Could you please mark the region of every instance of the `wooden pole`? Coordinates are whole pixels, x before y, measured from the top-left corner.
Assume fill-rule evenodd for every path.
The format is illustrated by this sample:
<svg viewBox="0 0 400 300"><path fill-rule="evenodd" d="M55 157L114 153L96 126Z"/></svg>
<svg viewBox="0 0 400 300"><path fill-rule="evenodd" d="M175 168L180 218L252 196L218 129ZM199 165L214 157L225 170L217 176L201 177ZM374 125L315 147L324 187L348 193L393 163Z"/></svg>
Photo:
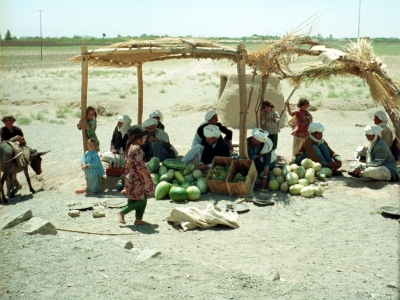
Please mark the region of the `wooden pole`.
<svg viewBox="0 0 400 300"><path fill-rule="evenodd" d="M137 66L137 70L138 88L138 105L137 120L137 124L142 124L143 110L143 79L142 68L142 64L140 64Z"/></svg>
<svg viewBox="0 0 400 300"><path fill-rule="evenodd" d="M247 142L247 116L248 112L247 101L246 75L245 71L246 65L246 58L247 52L244 44L240 44L237 48L238 52L237 53L237 59L238 81L239 86L240 106L240 113L239 136L239 157L242 159L248 159Z"/></svg>
<svg viewBox="0 0 400 300"><path fill-rule="evenodd" d="M82 70L81 91L81 119L85 119L86 117L87 100L88 78L88 58L85 53L87 52L87 46L83 46L81 48L82 66ZM83 126L81 130L82 132L83 146L84 152L87 151L87 143L86 128Z"/></svg>

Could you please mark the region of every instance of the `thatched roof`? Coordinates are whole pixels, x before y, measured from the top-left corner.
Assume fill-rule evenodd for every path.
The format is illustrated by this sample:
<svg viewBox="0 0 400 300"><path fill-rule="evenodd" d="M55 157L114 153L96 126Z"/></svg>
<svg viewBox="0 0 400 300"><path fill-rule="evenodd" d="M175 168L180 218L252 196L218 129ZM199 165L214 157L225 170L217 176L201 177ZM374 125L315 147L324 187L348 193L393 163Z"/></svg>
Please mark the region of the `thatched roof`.
<svg viewBox="0 0 400 300"><path fill-rule="evenodd" d="M156 61L161 61L171 59L199 58L226 59L232 60L236 62L236 58L237 50L232 48L214 43L204 40L198 40L194 39L189 41L177 38L163 38L161 39L148 41L136 40L132 40L120 43L113 44L96 50L88 50L87 55L89 59L89 64L95 66L122 67L127 67L136 66L142 63ZM81 62L81 54L69 59L74 62Z"/></svg>

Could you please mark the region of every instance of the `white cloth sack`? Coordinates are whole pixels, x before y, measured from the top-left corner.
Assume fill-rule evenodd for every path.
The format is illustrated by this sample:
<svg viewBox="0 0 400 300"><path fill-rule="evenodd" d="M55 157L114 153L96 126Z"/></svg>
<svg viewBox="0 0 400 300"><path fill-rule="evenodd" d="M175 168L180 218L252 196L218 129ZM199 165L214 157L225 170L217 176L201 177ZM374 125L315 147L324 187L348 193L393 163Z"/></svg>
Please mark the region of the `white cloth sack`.
<svg viewBox="0 0 400 300"><path fill-rule="evenodd" d="M223 212L217 207L216 207L210 202L204 210L193 207L183 208L174 208L171 213L171 214L167 219L167 221L172 222L176 225L180 225L184 231L198 227L207 229L219 225L224 225L233 228L239 228L238 219L238 213L233 211Z"/></svg>

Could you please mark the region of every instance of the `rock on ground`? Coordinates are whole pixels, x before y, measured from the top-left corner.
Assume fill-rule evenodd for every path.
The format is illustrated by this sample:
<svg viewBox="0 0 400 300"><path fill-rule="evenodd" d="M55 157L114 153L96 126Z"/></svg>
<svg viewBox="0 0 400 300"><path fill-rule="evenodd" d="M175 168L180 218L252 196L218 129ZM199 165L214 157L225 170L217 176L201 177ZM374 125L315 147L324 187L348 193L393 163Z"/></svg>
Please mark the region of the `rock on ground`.
<svg viewBox="0 0 400 300"><path fill-rule="evenodd" d="M11 212L6 213L1 217L0 222L0 230L10 228L15 226L20 223L30 219L33 217L32 211L30 210L25 210L25 211L17 213Z"/></svg>
<svg viewBox="0 0 400 300"><path fill-rule="evenodd" d="M26 223L25 228L26 228L25 232L32 235L35 234L40 234L44 235L51 234L57 234L57 231L54 225L48 221L38 217L33 217Z"/></svg>

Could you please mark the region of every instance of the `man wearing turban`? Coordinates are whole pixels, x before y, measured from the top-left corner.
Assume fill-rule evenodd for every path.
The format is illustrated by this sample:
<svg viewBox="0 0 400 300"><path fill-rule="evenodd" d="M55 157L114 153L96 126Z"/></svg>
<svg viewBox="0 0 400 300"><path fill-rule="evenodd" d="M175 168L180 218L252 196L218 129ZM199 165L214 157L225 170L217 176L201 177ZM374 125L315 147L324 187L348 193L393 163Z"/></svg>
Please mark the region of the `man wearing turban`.
<svg viewBox="0 0 400 300"><path fill-rule="evenodd" d="M309 136L303 140L300 145L299 150L293 163L300 165L303 159L308 158L315 162L321 163L322 167L326 167L330 168L334 172L340 168L342 164L340 156L333 151L328 145L326 141L322 138L325 127L320 123L310 123L308 129Z"/></svg>
<svg viewBox="0 0 400 300"><path fill-rule="evenodd" d="M203 128L203 133L205 137L205 143L203 143L203 150L201 156L200 165L197 166L198 169L204 172L206 170L210 167L215 156L230 157L230 150L228 145L226 141L221 137L221 133L218 126L212 125L208 125Z"/></svg>
<svg viewBox="0 0 400 300"><path fill-rule="evenodd" d="M205 127L209 125L214 125L218 127L220 132L226 135L225 136L224 138L227 142L231 150L232 148L232 140L233 132L226 127L221 124L218 120L217 112L214 110L210 110L212 111L207 112L205 116L205 122L202 123L198 128L193 141L192 146L192 147L197 144L201 144L205 141L204 128Z"/></svg>
<svg viewBox="0 0 400 300"><path fill-rule="evenodd" d="M348 173L352 176L359 178L362 177L385 181L400 181L400 176L395 159L387 145L381 137L382 128L377 125L369 125L364 128L366 138L370 142L366 156L366 163L360 163L352 164Z"/></svg>
<svg viewBox="0 0 400 300"><path fill-rule="evenodd" d="M154 110L149 114L149 118L153 118L157 120L158 121L158 125L157 123L156 128L163 130L165 130L165 127L162 122L163 122L163 114L158 110Z"/></svg>
<svg viewBox="0 0 400 300"><path fill-rule="evenodd" d="M261 186L262 190L267 188L267 181L269 170L274 167L276 159L276 155L273 149L273 144L272 140L268 137L269 135L268 131L263 130L259 128L254 128L252 131L252 136L247 138L247 144L248 154L249 158L253 160L256 167L258 173L264 171L264 175L262 179Z"/></svg>
<svg viewBox="0 0 400 300"><path fill-rule="evenodd" d="M129 116L127 115L119 115L117 119L117 125L114 130L112 137L110 148L110 152L114 154L124 154L125 152L126 143L128 139L128 137L127 133L131 126L131 122L132 122Z"/></svg>
<svg viewBox="0 0 400 300"><path fill-rule="evenodd" d="M146 141L142 146L142 148L145 153L145 157L148 162L152 157L158 157L161 162L168 158L176 158L177 152L174 147L170 143L168 134L164 131L156 127L159 122L154 118L150 118L145 120L142 125L148 133Z"/></svg>

